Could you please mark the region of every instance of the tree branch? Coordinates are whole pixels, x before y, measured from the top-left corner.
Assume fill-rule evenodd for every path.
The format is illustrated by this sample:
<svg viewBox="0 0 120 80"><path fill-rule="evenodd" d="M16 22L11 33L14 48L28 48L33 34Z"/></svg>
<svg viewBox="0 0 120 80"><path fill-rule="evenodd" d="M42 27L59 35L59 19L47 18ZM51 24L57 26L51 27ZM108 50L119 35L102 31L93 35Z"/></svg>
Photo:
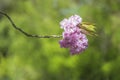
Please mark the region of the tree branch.
<svg viewBox="0 0 120 80"><path fill-rule="evenodd" d="M10 22L14 28L22 33L26 36L29 37L42 38L61 38L63 36L61 35L36 35L30 34L21 29L22 28L17 27L13 21L10 16L9 16L5 13L0 11L0 15L1 14L7 17Z"/></svg>

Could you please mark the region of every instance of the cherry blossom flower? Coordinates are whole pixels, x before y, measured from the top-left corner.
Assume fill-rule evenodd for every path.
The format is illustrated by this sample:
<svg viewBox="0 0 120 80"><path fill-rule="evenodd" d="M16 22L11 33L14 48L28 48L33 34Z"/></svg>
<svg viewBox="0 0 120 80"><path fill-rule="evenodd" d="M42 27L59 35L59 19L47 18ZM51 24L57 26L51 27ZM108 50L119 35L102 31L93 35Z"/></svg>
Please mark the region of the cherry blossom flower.
<svg viewBox="0 0 120 80"><path fill-rule="evenodd" d="M73 54L77 54L83 52L88 46L88 40L85 34L82 33L81 30L77 25L81 23L82 22L82 18L81 17L77 15L75 15L71 16L71 17L67 19L63 19L60 23L61 28L64 30L63 34L63 38L64 39L60 40L59 44L60 43L61 48L69 48L72 55Z"/></svg>

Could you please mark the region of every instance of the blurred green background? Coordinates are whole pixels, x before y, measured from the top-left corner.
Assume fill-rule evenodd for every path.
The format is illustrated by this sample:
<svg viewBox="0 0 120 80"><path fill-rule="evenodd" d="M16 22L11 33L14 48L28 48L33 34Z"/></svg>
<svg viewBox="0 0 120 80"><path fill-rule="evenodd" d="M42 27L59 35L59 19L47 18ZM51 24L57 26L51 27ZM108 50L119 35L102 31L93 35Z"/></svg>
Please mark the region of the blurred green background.
<svg viewBox="0 0 120 80"><path fill-rule="evenodd" d="M45 39L33 38L29 38L19 32L13 28L7 18L1 15L0 16L0 80L120 80L120 0L0 0L0 11L3 11L7 13L12 18L16 25L24 30L29 33L34 34L46 35L47 34L56 34L61 35L62 31L60 28L59 22L64 18L66 18L74 14L76 14L80 15L83 19L83 21L90 22L95 24L97 28L98 37L92 37L88 36L89 42L89 46L87 50L82 53L78 55L71 56L69 50L67 49L60 48L59 44L58 43L60 39Z"/></svg>

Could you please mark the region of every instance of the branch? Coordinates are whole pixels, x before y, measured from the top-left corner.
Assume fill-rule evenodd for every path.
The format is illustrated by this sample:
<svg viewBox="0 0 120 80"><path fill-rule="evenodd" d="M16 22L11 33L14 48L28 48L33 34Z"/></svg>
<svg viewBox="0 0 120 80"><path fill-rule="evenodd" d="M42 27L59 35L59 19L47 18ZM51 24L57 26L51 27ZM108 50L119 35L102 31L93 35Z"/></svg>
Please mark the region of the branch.
<svg viewBox="0 0 120 80"><path fill-rule="evenodd" d="M26 36L29 37L42 38L61 38L63 36L61 35L36 35L30 34L21 29L22 28L17 27L13 21L10 16L9 16L5 13L0 11L0 15L1 14L7 17L11 24L12 24L13 28L14 28L22 33Z"/></svg>

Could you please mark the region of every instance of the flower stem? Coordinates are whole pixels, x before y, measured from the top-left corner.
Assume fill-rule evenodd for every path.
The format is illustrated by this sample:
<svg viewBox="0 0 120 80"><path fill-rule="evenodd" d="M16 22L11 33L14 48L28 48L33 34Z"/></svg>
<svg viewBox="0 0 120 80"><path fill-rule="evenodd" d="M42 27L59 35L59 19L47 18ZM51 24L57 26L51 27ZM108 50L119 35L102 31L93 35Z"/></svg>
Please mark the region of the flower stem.
<svg viewBox="0 0 120 80"><path fill-rule="evenodd" d="M13 21L10 16L5 13L0 11L0 15L1 14L7 17L11 24L12 24L13 28L14 28L25 35L25 36L29 37L40 38L61 38L63 36L61 35L38 35L30 34L21 29L22 28L17 27Z"/></svg>

